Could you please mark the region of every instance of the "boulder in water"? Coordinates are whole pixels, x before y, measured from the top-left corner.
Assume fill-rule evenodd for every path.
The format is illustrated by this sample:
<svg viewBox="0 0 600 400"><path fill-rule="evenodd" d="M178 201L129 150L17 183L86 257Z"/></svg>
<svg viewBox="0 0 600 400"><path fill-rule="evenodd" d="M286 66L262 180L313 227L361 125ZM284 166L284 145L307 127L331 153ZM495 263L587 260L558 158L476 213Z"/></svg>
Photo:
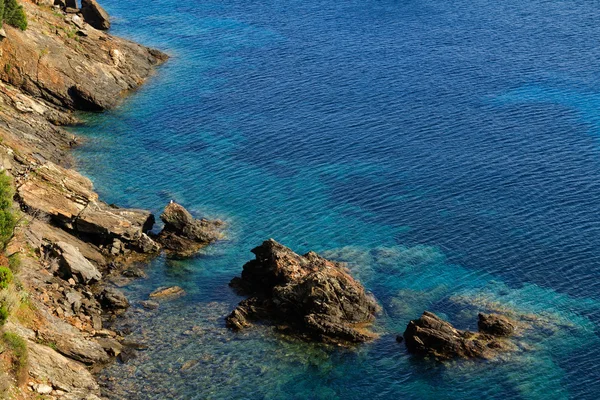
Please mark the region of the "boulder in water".
<svg viewBox="0 0 600 400"><path fill-rule="evenodd" d="M367 329L380 308L374 298L366 292L362 285L353 278L343 264L324 259L312 251L302 256L271 239L252 250L257 257L244 265L241 278L234 278L230 285L249 295L226 319L227 327L238 330L248 327L253 320L270 320L286 331L310 340L344 344L368 341L377 336Z"/></svg>
<svg viewBox="0 0 600 400"><path fill-rule="evenodd" d="M510 343L494 335L482 332L478 333L456 329L450 324L431 312L425 311L419 319L410 321L403 335L408 350L413 353L433 357L440 360L455 358L491 358L500 352L513 349Z"/></svg>
<svg viewBox="0 0 600 400"><path fill-rule="evenodd" d="M189 257L195 253L203 247L224 237L222 232L223 222L219 220L196 219L182 206L172 201L165 209L160 217L164 224L164 228L160 233L156 239L169 254L178 257Z"/></svg>

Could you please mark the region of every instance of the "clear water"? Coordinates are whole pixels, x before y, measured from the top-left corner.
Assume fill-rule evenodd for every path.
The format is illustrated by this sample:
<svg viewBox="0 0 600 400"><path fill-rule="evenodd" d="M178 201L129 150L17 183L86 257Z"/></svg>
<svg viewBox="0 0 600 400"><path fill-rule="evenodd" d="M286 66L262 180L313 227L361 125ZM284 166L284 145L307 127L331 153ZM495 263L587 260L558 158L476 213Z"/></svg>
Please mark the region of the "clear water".
<svg viewBox="0 0 600 400"><path fill-rule="evenodd" d="M78 153L80 166L108 202L160 211L173 198L197 214L227 220L229 238L191 261L154 260L148 268L149 277L125 288L133 301L142 300L159 285L181 285L189 294L150 312L133 308L128 314L133 339L146 341L151 347L126 365L114 364L104 374L118 378L106 385L111 398L188 399L396 399L593 399L600 398L599 341L600 297L600 13L593 1L359 1L147 1L102 1L114 18L114 33L166 50L172 57L150 82L115 111L86 117L89 125L76 130L90 139ZM384 310L375 326L382 339L355 349L343 350L292 341L261 326L238 335L225 330L223 319L239 300L226 284L252 256L249 250L271 236L299 252L314 250L348 262L353 271L378 298ZM491 362L457 362L441 365L412 358L393 339L426 308L462 327L474 329L477 311L502 310L529 322L517 340L521 350Z"/></svg>

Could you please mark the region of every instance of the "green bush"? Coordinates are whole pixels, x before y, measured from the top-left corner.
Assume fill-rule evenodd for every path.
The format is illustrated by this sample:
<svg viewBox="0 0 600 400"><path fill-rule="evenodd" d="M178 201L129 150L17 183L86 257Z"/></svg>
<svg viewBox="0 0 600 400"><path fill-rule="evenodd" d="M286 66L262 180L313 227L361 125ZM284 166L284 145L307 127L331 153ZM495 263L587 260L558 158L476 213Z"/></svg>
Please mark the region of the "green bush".
<svg viewBox="0 0 600 400"><path fill-rule="evenodd" d="M11 239L16 223L16 221L12 211L13 193L12 185L10 177L6 173L0 172L0 250L4 249L7 243Z"/></svg>
<svg viewBox="0 0 600 400"><path fill-rule="evenodd" d="M9 312L7 308L4 304L0 304L0 326L4 324L8 318L9 314Z"/></svg>
<svg viewBox="0 0 600 400"><path fill-rule="evenodd" d="M27 21L25 13L22 6L18 4L16 0L0 0L0 10L2 10L2 20L8 24L23 30L27 29Z"/></svg>
<svg viewBox="0 0 600 400"><path fill-rule="evenodd" d="M0 289L6 289L11 282L12 282L13 276L12 272L9 268L5 267L0 267Z"/></svg>

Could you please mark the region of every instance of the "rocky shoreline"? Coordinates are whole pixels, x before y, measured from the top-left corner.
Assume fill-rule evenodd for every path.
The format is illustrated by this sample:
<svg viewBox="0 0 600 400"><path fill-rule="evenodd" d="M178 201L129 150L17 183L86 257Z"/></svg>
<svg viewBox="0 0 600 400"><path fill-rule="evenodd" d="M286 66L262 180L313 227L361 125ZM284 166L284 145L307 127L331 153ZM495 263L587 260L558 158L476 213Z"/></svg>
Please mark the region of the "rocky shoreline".
<svg viewBox="0 0 600 400"><path fill-rule="evenodd" d="M0 349L1 376L0 397L33 398L39 395L68 399L98 399L101 391L93 373L137 345L124 341L122 335L106 328L111 319L129 306L127 299L110 281L114 278L134 278L137 274L129 272L135 263L146 261L160 252L162 246L148 235L156 219L149 211L122 208L102 202L95 192L91 181L72 169L73 161L69 152L80 141L62 127L78 122L72 111L101 111L116 106L127 92L140 86L168 56L163 53L105 33L109 25L108 16L94 0L84 0L80 11L73 0L65 3L41 0L34 4L25 1L23 5L28 19L28 27L25 31L5 25L0 43L0 58L4 66L0 71L0 168L12 177L17 225L4 253L14 269L15 281L3 295L10 315L0 330L3 335L16 335L25 341L26 359ZM27 369L24 377L17 373L19 363L25 363ZM194 243L196 251L202 244L201 238ZM175 237L178 233L171 228L169 233Z"/></svg>
<svg viewBox="0 0 600 400"><path fill-rule="evenodd" d="M224 238L222 222L195 218L181 205L171 202L160 217L165 227L158 235L151 233L156 218L147 210L121 208L101 201L95 192L91 181L74 170L70 151L79 141L62 126L78 123L72 111L102 111L116 106L127 92L140 86L168 56L163 53L104 33L110 24L107 14L94 0L83 0L81 11L72 0L23 4L30 24L25 32L5 25L0 45L0 57L4 66L0 71L0 169L12 177L18 223L5 251L6 260L15 260L14 271L18 284L11 286L11 315L1 329L2 333L14 334L24 339L28 352L27 373L24 379L16 372L11 376L0 376L7 384L0 387L0 394L20 398L34 398L39 395L65 399L100 399L100 388L93 374L117 358L124 362L142 344L127 342L122 333L108 329L111 321L129 307L129 301L112 282L144 276L135 263L143 263L163 251L170 257L191 257L204 246ZM313 252L300 255L271 239L252 250L256 257L244 265L241 277L232 279L231 286L246 297L226 319L226 326L236 331L248 328L254 323L272 323L278 331L308 340L350 346L378 338L370 328L381 307L341 263L325 259ZM508 337L515 329L515 323L499 315L479 315L479 332L461 331L428 311L418 319L411 321L399 342L404 341L409 352L441 360L457 357L490 359L499 352L512 350ZM153 291L152 299L182 295L182 288L172 287ZM17 362L0 350L0 366ZM150 300L141 305L149 310L159 305Z"/></svg>

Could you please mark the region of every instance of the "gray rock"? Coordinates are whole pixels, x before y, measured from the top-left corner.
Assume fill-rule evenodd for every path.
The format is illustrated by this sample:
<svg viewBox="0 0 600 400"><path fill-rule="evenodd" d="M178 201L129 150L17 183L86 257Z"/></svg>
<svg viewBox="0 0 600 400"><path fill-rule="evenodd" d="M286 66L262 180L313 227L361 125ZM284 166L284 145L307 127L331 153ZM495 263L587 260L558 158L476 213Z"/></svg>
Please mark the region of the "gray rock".
<svg viewBox="0 0 600 400"><path fill-rule="evenodd" d="M33 378L45 381L57 389L72 393L83 392L99 395L99 387L96 381L92 375L83 364L69 359L60 354L48 347L32 342L28 342L29 368L29 373Z"/></svg>
<svg viewBox="0 0 600 400"><path fill-rule="evenodd" d="M85 25L83 20L79 15L75 15L73 16L72 16L71 20L74 25L80 29L83 29Z"/></svg>
<svg viewBox="0 0 600 400"><path fill-rule="evenodd" d="M146 301L141 301L140 303L145 309L152 310L159 308L159 303L154 301L148 300Z"/></svg>
<svg viewBox="0 0 600 400"><path fill-rule="evenodd" d="M71 291L66 294L66 298L68 302L72 307L73 311L75 314L79 313L82 304L83 296L79 293L75 291Z"/></svg>
<svg viewBox="0 0 600 400"><path fill-rule="evenodd" d="M35 390L38 394L47 395L53 392L53 387L45 384L37 384L33 386Z"/></svg>
<svg viewBox="0 0 600 400"><path fill-rule="evenodd" d="M98 269L81 254L77 248L70 244L65 242L58 242L53 245L51 245L50 250L53 255L59 259L59 269L62 276L65 279L73 277L77 279L80 283L85 284L93 283L101 280L102 276Z"/></svg>

